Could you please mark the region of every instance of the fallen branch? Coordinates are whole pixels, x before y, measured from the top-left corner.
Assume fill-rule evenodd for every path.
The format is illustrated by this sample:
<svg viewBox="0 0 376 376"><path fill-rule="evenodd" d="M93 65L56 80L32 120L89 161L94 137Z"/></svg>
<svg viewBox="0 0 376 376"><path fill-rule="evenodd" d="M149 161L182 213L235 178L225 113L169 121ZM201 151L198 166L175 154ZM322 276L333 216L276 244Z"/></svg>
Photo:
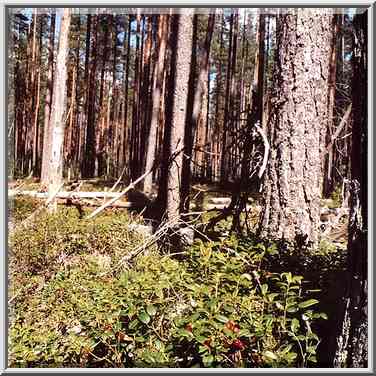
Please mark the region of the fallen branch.
<svg viewBox="0 0 376 376"><path fill-rule="evenodd" d="M62 191L57 194L55 198L64 199L69 199L67 198L76 199L93 199L114 198L119 195L119 192L106 192L102 191L92 192L78 191L80 192L74 191ZM25 195L41 199L48 198L48 192L30 191L25 191L12 190L8 191L8 197L21 195Z"/></svg>
<svg viewBox="0 0 376 376"><path fill-rule="evenodd" d="M263 162L258 174L260 180L263 175L267 164L270 147L268 140L263 130L257 125L255 125L256 130L259 132L262 137L264 144L264 153Z"/></svg>
<svg viewBox="0 0 376 376"><path fill-rule="evenodd" d="M132 189L134 189L137 184L142 181L145 177L151 173L154 167L154 166L146 172L133 182L131 182L125 190L119 193L113 198L106 203L105 203L100 207L90 214L87 218L87 219L91 219L97 215L107 207L109 206L118 200L122 197L129 191Z"/></svg>
<svg viewBox="0 0 376 376"><path fill-rule="evenodd" d="M339 136L343 128L347 122L350 115L351 114L352 104L350 103L345 112L334 134L332 135L331 140L324 150L324 154L329 153L334 143L334 142Z"/></svg>
<svg viewBox="0 0 376 376"><path fill-rule="evenodd" d="M110 192L114 191L115 190L117 186L120 182L126 170L127 165L126 167L125 165L118 179L109 191Z"/></svg>

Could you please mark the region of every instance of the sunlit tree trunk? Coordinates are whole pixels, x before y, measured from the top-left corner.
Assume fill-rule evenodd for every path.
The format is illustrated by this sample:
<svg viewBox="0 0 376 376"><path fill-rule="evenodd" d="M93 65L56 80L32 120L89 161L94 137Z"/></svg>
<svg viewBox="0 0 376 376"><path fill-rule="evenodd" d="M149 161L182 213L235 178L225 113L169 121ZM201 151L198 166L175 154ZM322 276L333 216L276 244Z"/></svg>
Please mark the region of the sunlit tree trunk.
<svg viewBox="0 0 376 376"><path fill-rule="evenodd" d="M184 133L186 117L188 89L188 83L189 77L192 46L193 28L193 19L194 9L190 8L181 8L181 13L172 15L171 44L173 46L171 60L171 72L170 72L168 93L169 97L168 110L166 114L166 123L164 141L163 163L160 182L160 190L162 190L162 198L168 219L172 219L178 217L180 213L181 201L180 195L182 166L184 143Z"/></svg>
<svg viewBox="0 0 376 376"><path fill-rule="evenodd" d="M63 181L63 149L65 124L64 113L66 102L66 91L67 67L69 44L69 32L71 17L70 8L64 8L64 12L61 21L56 66L56 70L54 83L52 107L51 112L51 123L52 139L50 156L51 155L48 191L50 196L53 194Z"/></svg>
<svg viewBox="0 0 376 376"><path fill-rule="evenodd" d="M53 89L54 83L53 79L54 61L54 50L55 28L55 24L56 14L51 14L51 20L50 33L48 47L48 52L47 89L44 110L44 122L43 145L42 167L41 176L41 183L47 184L49 180L48 173L49 175L49 169L51 137L52 136L50 128L51 107L52 101Z"/></svg>
<svg viewBox="0 0 376 376"><path fill-rule="evenodd" d="M273 86L269 135L271 149L264 184L264 205L260 223L260 232L262 237L270 239L281 239L287 241L295 241L300 244L315 244L318 240L318 229L320 212L321 182L321 165L322 135L327 123L328 96L327 96L331 34L331 23L332 17L327 10L300 8L288 12L277 17L277 50Z"/></svg>
<svg viewBox="0 0 376 376"><path fill-rule="evenodd" d="M168 15L161 15L159 16L158 31L158 41L159 45L158 50L158 60L155 66L155 70L153 86L153 101L151 122L147 146L146 160L145 171L148 171L152 167L155 160L155 155L156 149L158 121L161 104L162 90L164 83L164 77L165 61L167 38ZM145 193L150 194L152 191L152 179L153 175L149 174L144 181L144 189Z"/></svg>

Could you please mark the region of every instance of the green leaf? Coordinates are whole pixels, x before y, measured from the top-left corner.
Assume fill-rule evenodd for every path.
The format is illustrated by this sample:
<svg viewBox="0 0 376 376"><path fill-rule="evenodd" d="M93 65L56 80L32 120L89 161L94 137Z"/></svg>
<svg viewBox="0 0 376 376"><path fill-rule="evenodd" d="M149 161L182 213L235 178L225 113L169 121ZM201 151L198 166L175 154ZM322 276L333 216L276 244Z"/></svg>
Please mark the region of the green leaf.
<svg viewBox="0 0 376 376"><path fill-rule="evenodd" d="M225 316L221 315L217 315L216 317L215 315L216 320L217 320L223 323L226 323L230 320Z"/></svg>
<svg viewBox="0 0 376 376"><path fill-rule="evenodd" d="M246 273L242 274L241 277L243 277L249 280L250 281L252 281L252 278L250 274Z"/></svg>
<svg viewBox="0 0 376 376"><path fill-rule="evenodd" d="M292 332L294 332L295 334L297 327L298 329L300 325L299 320L298 320L295 318L293 318L291 322L291 328Z"/></svg>
<svg viewBox="0 0 376 376"><path fill-rule="evenodd" d="M264 296L266 294L268 290L268 286L267 284L263 284L262 286L261 284L261 291Z"/></svg>
<svg viewBox="0 0 376 376"><path fill-rule="evenodd" d="M292 313L294 313L298 311L298 308L296 306L292 306L288 308L287 307L287 312Z"/></svg>
<svg viewBox="0 0 376 376"><path fill-rule="evenodd" d="M302 302L298 305L300 309L301 308L306 308L316 304L320 302L319 301L315 299L309 299L309 300Z"/></svg>
<svg viewBox="0 0 376 376"><path fill-rule="evenodd" d="M151 316L154 316L156 314L157 310L154 305L148 305L146 308L147 313Z"/></svg>
<svg viewBox="0 0 376 376"><path fill-rule="evenodd" d="M277 355L270 351L266 351L262 354L266 357L273 360L277 360L278 359Z"/></svg>
<svg viewBox="0 0 376 376"><path fill-rule="evenodd" d="M147 324L149 323L151 319L149 315L145 312L141 312L138 316L138 318L142 323Z"/></svg>

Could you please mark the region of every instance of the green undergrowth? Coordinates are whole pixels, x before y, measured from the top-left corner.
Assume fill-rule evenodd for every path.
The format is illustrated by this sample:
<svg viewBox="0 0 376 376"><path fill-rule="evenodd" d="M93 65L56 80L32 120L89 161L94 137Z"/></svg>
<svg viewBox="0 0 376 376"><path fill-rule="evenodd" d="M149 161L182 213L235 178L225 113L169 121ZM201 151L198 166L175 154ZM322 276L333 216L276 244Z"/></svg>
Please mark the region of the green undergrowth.
<svg viewBox="0 0 376 376"><path fill-rule="evenodd" d="M318 309L317 291L310 291L310 284L303 276L289 269L273 270L272 261L280 257L280 250L275 244L265 245L252 239L224 231L212 241L198 239L178 257L163 253L163 245L151 248L124 265L120 260L144 241L143 236L127 229L126 225L136 220L124 212L107 212L90 221L80 219L74 208L62 209L55 215L43 213L28 231L18 231L11 237L9 261L10 289L9 367L314 367L317 361L316 354L320 340L314 326L328 317Z"/></svg>

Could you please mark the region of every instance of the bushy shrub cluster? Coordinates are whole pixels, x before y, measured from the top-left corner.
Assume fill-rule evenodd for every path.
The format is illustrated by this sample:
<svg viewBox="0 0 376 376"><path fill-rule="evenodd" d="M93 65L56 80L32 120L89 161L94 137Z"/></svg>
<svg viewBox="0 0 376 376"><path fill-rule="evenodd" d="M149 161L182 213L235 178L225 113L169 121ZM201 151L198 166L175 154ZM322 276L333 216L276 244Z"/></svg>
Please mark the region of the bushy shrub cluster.
<svg viewBox="0 0 376 376"><path fill-rule="evenodd" d="M126 214L104 215L90 223L80 220L70 208L55 215L44 214L30 231L15 234L11 241L11 309L9 345L9 362L11 367L272 367L311 366L317 361L315 355L319 339L312 328L312 324L327 315L315 311L316 300L305 291L303 277L286 272L273 273L263 268L263 260L278 252L274 246L267 247L249 239L240 239L233 235L223 236L214 242L198 240L178 259L152 248L119 269L119 259L143 241L141 236L126 229L130 219Z"/></svg>

